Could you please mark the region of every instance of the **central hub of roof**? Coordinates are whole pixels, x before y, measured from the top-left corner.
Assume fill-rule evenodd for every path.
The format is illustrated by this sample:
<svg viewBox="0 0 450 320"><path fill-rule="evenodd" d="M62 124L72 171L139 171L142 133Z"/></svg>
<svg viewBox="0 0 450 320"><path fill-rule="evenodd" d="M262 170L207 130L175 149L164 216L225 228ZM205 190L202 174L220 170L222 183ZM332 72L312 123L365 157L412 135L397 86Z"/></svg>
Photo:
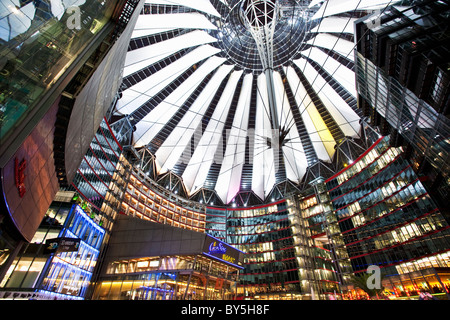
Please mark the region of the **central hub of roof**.
<svg viewBox="0 0 450 320"><path fill-rule="evenodd" d="M275 20L276 16L276 8L275 1L267 0L243 0L241 6L241 11L245 20L253 27L258 28L271 24Z"/></svg>
<svg viewBox="0 0 450 320"><path fill-rule="evenodd" d="M218 39L216 45L222 50L222 54L228 58L230 62L243 69L258 73L266 69L261 61L255 34L259 34L263 44L271 46L273 62L273 67L277 68L286 64L297 56L302 49L307 46L306 42L311 38L309 31L319 22L310 20L316 10L308 8L309 1L297 0L228 0L228 6L223 6L220 19L215 19L211 21L217 25L217 30L212 30L211 34ZM271 32L271 39L261 36L262 32Z"/></svg>

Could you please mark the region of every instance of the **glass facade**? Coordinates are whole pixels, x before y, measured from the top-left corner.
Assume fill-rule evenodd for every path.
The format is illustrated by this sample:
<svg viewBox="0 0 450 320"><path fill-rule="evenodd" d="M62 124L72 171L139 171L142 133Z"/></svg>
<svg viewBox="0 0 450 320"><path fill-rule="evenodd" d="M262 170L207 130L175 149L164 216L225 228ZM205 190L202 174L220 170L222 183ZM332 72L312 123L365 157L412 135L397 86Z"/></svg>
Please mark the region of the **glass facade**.
<svg viewBox="0 0 450 320"><path fill-rule="evenodd" d="M412 91L405 87L396 79L388 76L384 71L359 53L357 53L357 75L358 89L361 96L372 106L376 106L376 110L381 116L385 118L390 125L401 133L404 138L422 153L442 172L449 172L448 161L450 146L448 139L448 134L450 131L450 120L433 109L429 104L415 95Z"/></svg>
<svg viewBox="0 0 450 320"><path fill-rule="evenodd" d="M101 209L105 196L108 191L122 151L122 147L108 123L106 117L101 123L99 128L92 141L87 152L82 161L72 182L70 190L74 190L80 194L84 200L89 203L98 223L102 225L101 217L103 214Z"/></svg>
<svg viewBox="0 0 450 320"><path fill-rule="evenodd" d="M340 234L332 208L323 180L320 179L314 182L315 194L298 197L298 217L293 221L294 237L302 287L302 292L313 299L318 299L323 300L340 298L340 290L339 285L342 280L341 277L342 270L348 270L347 257L346 251L336 250L334 244L342 242Z"/></svg>
<svg viewBox="0 0 450 320"><path fill-rule="evenodd" d="M417 172L430 176L430 188L436 199L444 205L448 198L450 181L448 177L450 144L449 138L450 124L448 108L450 75L448 71L448 34L442 36L449 23L448 16L450 9L448 3L422 0L423 1L402 1L402 6L393 6L386 8L376 24L372 23L370 18L360 20L355 26L357 41L357 52L355 52L356 84L360 102L366 114L370 116L374 125L381 125L383 136L393 132L397 144L405 142L413 148L416 154L411 158L418 163Z"/></svg>
<svg viewBox="0 0 450 320"><path fill-rule="evenodd" d="M121 205L121 213L135 217L151 221L200 232L205 232L205 213L182 206L160 194L151 187L155 187L145 181L149 181L142 176L140 176L138 171L131 174Z"/></svg>
<svg viewBox="0 0 450 320"><path fill-rule="evenodd" d="M0 75L0 142L13 131L18 123L26 116L34 111L34 107L71 65L82 51L106 25L118 1L99 1L95 0L81 1L77 0L45 2L6 0L0 3Z"/></svg>
<svg viewBox="0 0 450 320"><path fill-rule="evenodd" d="M298 269L295 253L294 240L290 220L290 213L287 202L283 200L266 206L243 208L230 208L226 209L210 207L207 208L207 232L215 237L222 239L245 253L244 262L245 269L240 274L238 290L238 297L242 299L297 299L300 295L300 289Z"/></svg>
<svg viewBox="0 0 450 320"><path fill-rule="evenodd" d="M27 292L26 298L43 299L83 299L90 282L99 254L99 250L106 232L92 220L87 212L88 208L84 202L74 203L74 192L60 192L50 207L33 240L23 248L22 252L17 256L0 285L3 299L17 298L16 292ZM65 251L50 253L46 251L50 240L66 238L80 239L79 246L73 251Z"/></svg>
<svg viewBox="0 0 450 320"><path fill-rule="evenodd" d="M307 194L297 194L284 200L263 206L238 208L207 207L206 212L190 209L171 193L166 193L137 168L132 169L130 164L124 157L119 163L114 182L103 208L116 208L117 212L142 219L208 234L245 252L244 268L239 274L236 299L348 299L352 297L351 291L341 292L351 274L364 272L370 264L382 267L383 275L395 276L405 273L407 268L421 270L431 267L447 267L447 251L441 252L436 248L449 248L449 227L412 169L410 163L404 159L402 149L390 147L389 138L381 137L366 152L336 175L326 180L319 178L312 182ZM166 269L160 267L170 262L182 266L185 262L184 258L159 256L118 262L108 267L108 274L136 273L140 270L149 274L145 279L133 274L133 281L154 281ZM117 279L111 282L106 281L98 296L107 299L177 299L176 291L156 294L156 287L143 292L134 290L134 284L126 290L113 289L124 284ZM153 260L159 260L157 269ZM429 261L441 261L434 265ZM197 295L195 299L207 297Z"/></svg>

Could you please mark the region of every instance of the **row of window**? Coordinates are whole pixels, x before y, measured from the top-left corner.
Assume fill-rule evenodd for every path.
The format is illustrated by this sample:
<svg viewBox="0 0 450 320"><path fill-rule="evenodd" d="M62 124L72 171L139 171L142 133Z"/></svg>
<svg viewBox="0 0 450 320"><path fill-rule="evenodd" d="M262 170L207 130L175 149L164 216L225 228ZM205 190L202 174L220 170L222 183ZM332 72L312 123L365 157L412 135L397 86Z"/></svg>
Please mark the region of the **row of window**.
<svg viewBox="0 0 450 320"><path fill-rule="evenodd" d="M345 218L339 221L343 231L344 232L351 229L357 228L364 225L370 225L372 221L377 222L380 218L388 216L415 203L415 205L425 212L429 212L435 208L433 203L430 200L428 195L423 193L416 194L412 184L391 196L368 206L363 210L353 215L349 218ZM386 224L384 218L381 223ZM414 192L410 192L412 188ZM421 183L417 181L416 183Z"/></svg>
<svg viewBox="0 0 450 320"><path fill-rule="evenodd" d="M157 271L172 270L191 270L200 271L223 278L231 277L232 273L234 273L236 269L229 269L226 265L217 263L211 263L211 260L201 259L194 261L194 256L189 256L185 257L181 256L170 256L166 257L151 257L127 260L115 261L109 264L106 271L107 274L125 274Z"/></svg>
<svg viewBox="0 0 450 320"><path fill-rule="evenodd" d="M294 247L288 248L280 248L276 250L265 251L261 252L249 252L245 254L244 259L245 264L251 264L253 265L258 264L273 263L277 261L282 262L294 259Z"/></svg>
<svg viewBox="0 0 450 320"><path fill-rule="evenodd" d="M404 160L398 159L396 161L392 162L390 166L385 168L378 172L369 179L361 182L357 188L342 196L332 200L334 208L338 211L345 208L348 205L356 201L360 202L366 199L370 199L374 201L381 200L386 196L380 192L387 188L386 185L390 183L393 189L390 193L391 194L403 186L414 177L416 177L414 173L410 170L407 170L408 165ZM369 206L372 204L370 203L363 203L360 207Z"/></svg>
<svg viewBox="0 0 450 320"><path fill-rule="evenodd" d="M365 224L361 221L357 224L352 225L357 227L362 226L355 230L351 229L351 231L343 233L343 237L347 243L374 236L378 234L394 228L405 223L407 221L412 221L418 217L435 211L435 209L430 201L429 196L425 196L408 204L400 209L392 211L383 212L382 216L389 215L389 218L378 219ZM429 230L427 227L425 230ZM355 237L357 233L358 237Z"/></svg>
<svg viewBox="0 0 450 320"><path fill-rule="evenodd" d="M269 222L261 221L263 222L257 220L253 222L261 222L250 225L244 226L236 226L230 223L227 227L227 231L228 235L253 235L263 233L274 232L274 231L289 227L290 225L288 218L285 218Z"/></svg>
<svg viewBox="0 0 450 320"><path fill-rule="evenodd" d="M439 212L437 212L418 219L415 221L376 236L372 238L354 243L347 244L347 249L350 257L369 253L373 251L382 250L399 244L403 244L415 239L426 235L434 231L442 228L448 226L442 217ZM449 241L445 247L447 247L450 243Z"/></svg>
<svg viewBox="0 0 450 320"><path fill-rule="evenodd" d="M408 185L405 184L410 182L403 180L402 174L413 173L410 168L408 171L401 174L396 179L368 194L357 201L350 204L344 208L336 211L337 217L340 218L339 222L344 222L351 219L355 226L360 226L372 220L378 219L386 214L403 206L416 199L421 197L426 194L422 184L417 180ZM424 208L429 207L425 202L424 204ZM349 229L343 228L344 232Z"/></svg>
<svg viewBox="0 0 450 320"><path fill-rule="evenodd" d="M48 275L43 282L42 289L63 294L83 297L84 296L89 285L92 273L55 258L50 268Z"/></svg>
<svg viewBox="0 0 450 320"><path fill-rule="evenodd" d="M329 194L332 201L336 201L336 198L341 197L356 190L358 190L361 185L368 182L368 180L372 179L380 173L384 171L383 169L387 167L387 166L391 167L394 160L398 157L399 153L398 149L388 149L366 167L362 169L350 179L341 184L338 188L331 190ZM360 160L354 165L358 168L363 167L360 164Z"/></svg>
<svg viewBox="0 0 450 320"><path fill-rule="evenodd" d="M327 187L329 191L332 198L334 198L340 194L333 194L333 189L336 189L336 192L338 192L342 185L351 178L363 170L369 165L373 163L386 148L388 148L388 143L387 139L382 139L371 150L358 161L350 166L343 172L336 177L327 182Z"/></svg>
<svg viewBox="0 0 450 320"><path fill-rule="evenodd" d="M255 243L237 244L233 244L234 247L248 254L255 253L262 253L270 251L275 251L282 250L293 247L294 241L292 237L287 237L289 238L280 239L277 241L265 242Z"/></svg>
<svg viewBox="0 0 450 320"><path fill-rule="evenodd" d="M239 210L231 210L227 211L227 218L230 219L253 218L268 215L275 215L280 213L279 209L277 205L273 205L266 207L257 209ZM281 214L283 214L283 211L281 211Z"/></svg>
<svg viewBox="0 0 450 320"><path fill-rule="evenodd" d="M229 281L222 282L213 278L208 279L203 283L204 278L197 275L182 274L178 272L161 272L135 275L128 275L125 279L119 278L112 281L107 280L99 282L95 289L93 299L98 300L168 300L221 299L226 300L231 299L232 291L231 285Z"/></svg>
<svg viewBox="0 0 450 320"><path fill-rule="evenodd" d="M298 283L299 279L297 270L288 270L290 271L274 272L266 273L258 275L256 274L248 274L250 275L242 274L240 277L240 283L245 286L252 285L261 285L265 284L269 287L278 283L283 284L287 282L294 282ZM295 288L298 289L298 287Z"/></svg>
<svg viewBox="0 0 450 320"><path fill-rule="evenodd" d="M95 213L100 214L105 195L108 191L108 186L112 179L118 160L118 154L121 154L120 146L116 141L106 122L102 121L95 137L81 163L72 183L78 193L92 205L91 208Z"/></svg>
<svg viewBox="0 0 450 320"><path fill-rule="evenodd" d="M305 199L301 199L300 201L300 205L299 205L301 210L307 212L307 209L311 207L315 207L318 203L316 196L312 196Z"/></svg>
<svg viewBox="0 0 450 320"><path fill-rule="evenodd" d="M245 283L238 288L238 294L252 296L257 296L263 294L273 293L294 292L300 292L300 285L297 280L292 283L281 282L277 283L267 283L261 282L255 279L251 276L247 276L248 280L244 282Z"/></svg>
<svg viewBox="0 0 450 320"><path fill-rule="evenodd" d="M205 221L206 217L204 213L186 209L175 204L158 195L142 183L133 175L127 186L127 190L123 199L121 206L124 214L129 215L136 216L143 219L165 224L167 224L182 228L185 228L201 232L205 232L206 223Z"/></svg>
<svg viewBox="0 0 450 320"><path fill-rule="evenodd" d="M76 205L74 209L75 213L68 228L68 233L72 233L76 237L80 239L85 243L90 246L96 249L99 249L103 239L105 233L104 229L100 227L82 210L80 206Z"/></svg>
<svg viewBox="0 0 450 320"><path fill-rule="evenodd" d="M401 244L401 250L399 250L397 246L376 252L356 258L351 258L351 260L354 270L366 269L370 264L381 265L397 265L406 261L414 261L421 257L438 253L443 248L448 248L450 233L448 226L438 231L432 232L425 237L418 240ZM392 270L387 270L385 274L389 274L389 272L396 273L395 267L392 267Z"/></svg>
<svg viewBox="0 0 450 320"><path fill-rule="evenodd" d="M227 242L234 246L239 245L251 243L274 242L278 241L284 238L292 238L292 231L289 227L284 229L278 230L275 232L266 233L262 234L246 235L241 235L239 234L233 235L227 234Z"/></svg>
<svg viewBox="0 0 450 320"><path fill-rule="evenodd" d="M396 266L396 268L399 274L403 274L434 267L435 268L450 268L450 252L448 251L441 254L437 254L429 257L425 257L417 260L400 264Z"/></svg>

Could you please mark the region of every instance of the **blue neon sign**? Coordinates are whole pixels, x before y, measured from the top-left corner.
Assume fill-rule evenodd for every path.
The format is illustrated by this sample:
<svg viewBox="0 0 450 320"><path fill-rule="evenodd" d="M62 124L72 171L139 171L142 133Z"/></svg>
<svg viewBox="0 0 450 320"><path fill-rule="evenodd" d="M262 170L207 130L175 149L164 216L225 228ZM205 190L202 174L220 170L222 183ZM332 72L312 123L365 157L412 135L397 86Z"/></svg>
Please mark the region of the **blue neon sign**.
<svg viewBox="0 0 450 320"><path fill-rule="evenodd" d="M221 242L215 241L209 245L209 254L222 253L226 253L227 249L226 248Z"/></svg>
<svg viewBox="0 0 450 320"><path fill-rule="evenodd" d="M237 266L242 265L243 256L241 251L215 238L208 235L205 240L203 252L206 255Z"/></svg>

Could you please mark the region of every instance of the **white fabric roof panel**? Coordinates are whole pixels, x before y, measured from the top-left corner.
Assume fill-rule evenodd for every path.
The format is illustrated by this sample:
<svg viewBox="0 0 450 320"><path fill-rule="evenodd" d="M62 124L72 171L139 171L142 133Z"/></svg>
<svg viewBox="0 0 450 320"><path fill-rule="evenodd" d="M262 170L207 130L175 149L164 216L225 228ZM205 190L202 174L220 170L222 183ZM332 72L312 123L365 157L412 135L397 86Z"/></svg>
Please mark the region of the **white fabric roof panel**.
<svg viewBox="0 0 450 320"><path fill-rule="evenodd" d="M335 121L341 128L345 135L355 137L359 130L359 117L342 99L318 73L308 62L304 71L305 76L309 81L322 101L325 105Z"/></svg>
<svg viewBox="0 0 450 320"><path fill-rule="evenodd" d="M131 38L131 39L135 39L140 37L149 36L160 33L165 32L166 32L177 29L176 27L172 27L170 28L157 28L147 29L133 30L133 32Z"/></svg>
<svg viewBox="0 0 450 320"><path fill-rule="evenodd" d="M240 184L242 169L245 159L245 146L247 134L248 119L249 113L248 111L250 103L252 79L252 74L248 73L244 78L232 126L229 132L227 132L227 145L221 168L215 189L220 198L226 203L229 203L240 189Z"/></svg>
<svg viewBox="0 0 450 320"><path fill-rule="evenodd" d="M353 71L349 69L345 66L341 64L333 58L329 56L324 52L317 48L314 47L302 52L303 55L315 61L337 81L354 97L356 97L355 79L355 75Z"/></svg>
<svg viewBox="0 0 450 320"><path fill-rule="evenodd" d="M334 147L335 143L325 124L308 94L306 89L301 82L294 70L291 71L287 70L287 77L296 89L295 92L295 98L305 125L317 155L319 159L330 162L334 153ZM304 65L305 60L296 60L295 63L302 68L301 61Z"/></svg>
<svg viewBox="0 0 450 320"><path fill-rule="evenodd" d="M192 105L186 115L182 118L177 126L171 133L155 154L157 163L161 168L159 173L163 173L170 169L172 169L185 149L196 129L201 121L202 117L222 80L230 70L227 68L223 69L219 68L218 72L214 74L211 80ZM205 62L202 72L206 74L219 67L225 60L224 58L212 57Z"/></svg>
<svg viewBox="0 0 450 320"><path fill-rule="evenodd" d="M213 30L217 29L205 16L199 13L173 13L175 14L147 15L140 15L137 20L135 30L140 30L168 28L175 28L198 29L209 29Z"/></svg>
<svg viewBox="0 0 450 320"><path fill-rule="evenodd" d="M183 49L210 43L217 41L215 38L209 35L204 31L196 30L168 40L157 43L151 46L147 46L127 52L124 71L124 76L127 76L161 60L165 58L171 54Z"/></svg>
<svg viewBox="0 0 450 320"><path fill-rule="evenodd" d="M277 101L278 114L280 115L280 123L289 125L293 124L287 136L288 142L286 142L285 146L278 146L279 152L283 152L287 178L291 180L299 182L305 174L307 166L307 161L295 123L290 107L289 102L285 93L284 88L280 74L277 71L274 75L275 88Z"/></svg>
<svg viewBox="0 0 450 320"><path fill-rule="evenodd" d="M345 39L332 34L320 33L310 40L307 43L317 47L325 48L337 52L343 56L348 58L348 59L353 61L354 57L354 53L353 51L355 46L354 43L349 41Z"/></svg>
<svg viewBox="0 0 450 320"><path fill-rule="evenodd" d="M337 17L331 16L333 17L327 17L322 20L320 24L311 30L310 32L315 33L339 33L343 32L348 33L354 33L354 22L358 19L354 18L349 18Z"/></svg>
<svg viewBox="0 0 450 320"><path fill-rule="evenodd" d="M208 45L204 45L197 48L190 53L152 75L128 89L123 91L123 97L118 102L117 110L124 114L132 113L137 108L147 101L151 97L156 94L183 72L194 64L204 59L214 55L221 50Z"/></svg>
<svg viewBox="0 0 450 320"><path fill-rule="evenodd" d="M152 4L174 5L178 5L187 7L195 9L203 12L209 14L219 17L221 16L210 2L209 0L146 0L145 3Z"/></svg>
<svg viewBox="0 0 450 320"><path fill-rule="evenodd" d="M180 176L188 195L200 196L199 189L210 188L216 199L228 204L241 192L252 192L261 199L266 199L283 176L276 174L274 149L267 143L272 137L272 124L266 77L257 60L259 56L250 32L237 23L239 10L234 10L223 0L216 10L210 0L146 0L146 4L159 5L159 10L140 15L132 37L146 37L150 40L146 46L128 52L124 73L125 77L145 69L139 82L124 90L115 110L117 115L131 115L150 99L157 95L185 71L202 61L201 65L167 93L166 98L157 105L139 111L148 110L148 114L135 113L138 118L133 135L135 147L149 146L154 152L157 169L160 174L171 171ZM340 33L352 34L357 17L352 15L357 5L360 10L375 11L398 1L380 0L315 0L310 3L310 10L317 10L313 21L306 21L304 26L294 25L300 15L288 16L289 10L283 9L286 19L280 19L274 34L274 51L278 53L276 65L284 68L286 76L283 80L280 73L274 71L275 109L280 127L289 124L290 128L282 147L286 179L299 183L306 175L309 165L319 160L329 163L334 160L337 135L333 136L330 125L337 124L344 135L358 138L360 134L359 110L353 110L356 97L355 74L334 53L353 61L355 44ZM301 119L315 152L303 146L295 119L284 88L284 81L288 82L298 107ZM212 70L216 72L201 93L190 101L190 108L168 134L162 131L199 85ZM302 39L300 32L312 33L306 42L287 47L279 44L281 36L295 32L296 39ZM309 62L316 63L331 76L331 80L320 75ZM219 88L223 88L214 110L208 109ZM252 155L251 166L243 172L246 152ZM231 125L226 147L222 135L226 125ZM157 33L175 30L165 41ZM254 126L254 143L247 144L246 140ZM237 86L242 84L237 101L233 99ZM181 54L175 59L165 59L176 52ZM196 141L191 152L183 152L190 149L192 138ZM160 68L146 68L160 61ZM299 74L290 65L291 61L300 69ZM322 103L317 106L313 101L317 96ZM242 34L236 38L237 27ZM225 78L224 88L220 85ZM223 14L220 20L218 10ZM248 127L250 118L252 127Z"/></svg>
<svg viewBox="0 0 450 320"><path fill-rule="evenodd" d="M206 74L213 70L210 65L202 65L185 81L179 86L163 101L147 115L136 125L137 129L134 136L139 138L135 144L137 147L141 147L149 143L171 118L179 108L193 92L197 86L202 80Z"/></svg>
<svg viewBox="0 0 450 320"><path fill-rule="evenodd" d="M318 19L347 12L351 12L357 9L358 10L381 9L389 5L393 5L400 0L329 0L324 2L320 8L313 17L313 19Z"/></svg>
<svg viewBox="0 0 450 320"><path fill-rule="evenodd" d="M204 133L201 138L195 151L183 174L183 180L189 192L194 194L205 182L212 161L221 162L223 159L221 154L219 159L214 159L218 146L222 147L222 133L231 103L231 98L243 71L233 71L220 99ZM220 68L224 68L227 66L223 66ZM228 66L228 68L232 68L232 66Z"/></svg>

